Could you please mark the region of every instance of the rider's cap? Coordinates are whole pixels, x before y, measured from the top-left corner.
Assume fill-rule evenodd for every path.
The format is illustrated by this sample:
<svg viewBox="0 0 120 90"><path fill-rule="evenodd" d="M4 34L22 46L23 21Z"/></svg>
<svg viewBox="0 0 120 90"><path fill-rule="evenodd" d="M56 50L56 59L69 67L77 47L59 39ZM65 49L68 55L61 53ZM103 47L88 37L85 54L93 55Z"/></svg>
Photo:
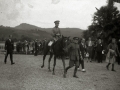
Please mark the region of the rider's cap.
<svg viewBox="0 0 120 90"><path fill-rule="evenodd" d="M61 21L57 20L53 22L56 24L60 24L58 23Z"/></svg>
<svg viewBox="0 0 120 90"><path fill-rule="evenodd" d="M79 37L73 37L74 40L79 40Z"/></svg>

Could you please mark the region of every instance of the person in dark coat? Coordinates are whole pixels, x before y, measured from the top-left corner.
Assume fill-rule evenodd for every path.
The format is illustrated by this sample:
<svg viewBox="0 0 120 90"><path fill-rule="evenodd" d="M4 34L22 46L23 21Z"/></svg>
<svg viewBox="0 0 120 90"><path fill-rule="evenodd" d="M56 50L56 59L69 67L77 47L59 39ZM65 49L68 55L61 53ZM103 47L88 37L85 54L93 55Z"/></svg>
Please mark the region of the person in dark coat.
<svg viewBox="0 0 120 90"><path fill-rule="evenodd" d="M16 47L18 54L21 50L21 42L19 41L16 46Z"/></svg>
<svg viewBox="0 0 120 90"><path fill-rule="evenodd" d="M38 53L41 53L42 49L41 51L42 47L42 43L43 42L39 41L38 46Z"/></svg>
<svg viewBox="0 0 120 90"><path fill-rule="evenodd" d="M117 54L117 60L119 66L120 64L120 57L118 53L117 52L118 56ZM120 39L119 39L117 44L118 48L119 53L120 51Z"/></svg>
<svg viewBox="0 0 120 90"><path fill-rule="evenodd" d="M16 45L16 50L19 54L20 51L19 46L19 41Z"/></svg>
<svg viewBox="0 0 120 90"><path fill-rule="evenodd" d="M86 71L84 67L84 56L86 55L84 55L86 52L86 48L85 39L83 37L79 45L80 49L81 56L82 56L79 60L79 66L80 68L80 63L82 67L82 72L85 72ZM80 70L79 68L77 69Z"/></svg>
<svg viewBox="0 0 120 90"><path fill-rule="evenodd" d="M72 68L75 64L74 74L73 77L78 78L77 74L76 76L78 65L79 67L79 65L80 51L78 41L79 38L78 37L74 37L73 40L73 42L68 45L65 50L68 51L69 49L70 53L70 55L69 55L70 57L69 66L65 69L66 71L67 74L68 69Z"/></svg>
<svg viewBox="0 0 120 90"><path fill-rule="evenodd" d="M10 54L11 65L15 64L13 61L13 55L14 45L14 41L12 39L12 35L9 35L9 39L7 41L6 39L5 46L6 53L4 62L6 65L8 54Z"/></svg>
<svg viewBox="0 0 120 90"><path fill-rule="evenodd" d="M103 57L102 53L104 49L103 46L103 44L100 38L98 39L98 43L96 47L97 59L98 63L102 63Z"/></svg>
<svg viewBox="0 0 120 90"><path fill-rule="evenodd" d="M38 40L36 38L35 43L35 54L33 55L37 56L38 54Z"/></svg>

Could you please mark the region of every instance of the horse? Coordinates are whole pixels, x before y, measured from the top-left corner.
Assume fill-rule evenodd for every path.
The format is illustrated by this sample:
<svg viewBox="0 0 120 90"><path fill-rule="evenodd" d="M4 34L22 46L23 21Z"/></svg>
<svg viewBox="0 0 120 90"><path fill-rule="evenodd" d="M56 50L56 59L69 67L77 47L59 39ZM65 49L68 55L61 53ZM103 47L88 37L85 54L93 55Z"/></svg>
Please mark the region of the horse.
<svg viewBox="0 0 120 90"><path fill-rule="evenodd" d="M64 60L65 56L66 51L65 53L64 49L67 45L68 40L69 42L69 37L66 37L62 36L62 38L58 39L55 43L54 42L52 46L53 52L50 52L50 54L48 66L48 70L51 71L50 66L50 62L54 54L54 60L53 69L53 73L51 74L55 75L55 70L56 62L56 58L58 58L62 59L64 69L64 73L63 77L65 78L66 77L65 66L65 58ZM48 41L46 45L45 45L43 59L43 63L41 67L42 69L44 67L44 63L46 56L48 53L50 49L50 46L48 46L48 42L49 43Z"/></svg>

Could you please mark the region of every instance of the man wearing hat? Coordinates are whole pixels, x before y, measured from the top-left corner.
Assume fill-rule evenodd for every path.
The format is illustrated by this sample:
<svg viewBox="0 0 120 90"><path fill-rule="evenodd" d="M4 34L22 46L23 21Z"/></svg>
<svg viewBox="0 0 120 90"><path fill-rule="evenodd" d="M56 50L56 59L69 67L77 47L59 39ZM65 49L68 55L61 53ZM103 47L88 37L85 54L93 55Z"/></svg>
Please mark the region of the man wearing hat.
<svg viewBox="0 0 120 90"><path fill-rule="evenodd" d="M61 32L59 26L59 22L61 21L57 20L55 22L54 20L55 26L52 30L52 35L54 40L50 41L48 45L49 47L50 45L50 51L52 51L52 46L54 42L56 42L60 37L61 39Z"/></svg>
<svg viewBox="0 0 120 90"><path fill-rule="evenodd" d="M76 76L78 66L79 66L80 52L80 50L78 42L79 38L78 37L74 37L73 40L73 42L69 44L65 50L66 51L70 50L68 51L70 51L70 56L69 54L70 58L69 65L66 69L66 74L67 72L67 70L71 68L75 65L74 73L73 77L78 78L77 74Z"/></svg>
<svg viewBox="0 0 120 90"><path fill-rule="evenodd" d="M52 30L52 36L53 36L55 41L57 41L61 36L61 32L59 26L59 22L61 21L57 20L53 23L55 23L55 26Z"/></svg>
<svg viewBox="0 0 120 90"><path fill-rule="evenodd" d="M4 62L6 65L8 54L10 54L11 65L15 64L13 61L13 55L14 45L14 41L12 39L12 35L9 35L9 39L7 41L6 39L5 46L6 53Z"/></svg>
<svg viewBox="0 0 120 90"><path fill-rule="evenodd" d="M102 63L103 56L102 53L104 49L103 44L101 38L98 38L98 42L96 48L97 57L98 63Z"/></svg>
<svg viewBox="0 0 120 90"><path fill-rule="evenodd" d="M81 56L82 56L79 60L79 68L81 63L82 71L82 72L86 72L84 65L84 55L86 52L86 48L85 39L83 37L80 43L79 42L80 52ZM80 68L77 69L80 70Z"/></svg>

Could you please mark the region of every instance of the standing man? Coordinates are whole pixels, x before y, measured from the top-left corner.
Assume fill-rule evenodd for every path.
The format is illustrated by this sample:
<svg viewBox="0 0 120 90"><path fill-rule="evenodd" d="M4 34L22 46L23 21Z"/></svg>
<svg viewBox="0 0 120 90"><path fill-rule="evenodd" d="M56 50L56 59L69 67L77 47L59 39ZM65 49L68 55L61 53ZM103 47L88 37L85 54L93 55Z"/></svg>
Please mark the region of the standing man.
<svg viewBox="0 0 120 90"><path fill-rule="evenodd" d="M117 46L118 46L118 50L120 52L120 39L118 40ZM117 56L117 61L119 66L120 65L120 56L119 55ZM117 54L119 54L117 53Z"/></svg>
<svg viewBox="0 0 120 90"><path fill-rule="evenodd" d="M21 50L21 42L19 41L16 46L16 47L18 54Z"/></svg>
<svg viewBox="0 0 120 90"><path fill-rule="evenodd" d="M25 53L27 56L28 52L28 41L26 39L24 43L25 43Z"/></svg>
<svg viewBox="0 0 120 90"><path fill-rule="evenodd" d="M61 39L61 32L59 26L59 22L61 21L57 20L55 22L54 20L55 26L52 30L52 35L54 40L50 42L49 42L48 46L50 46L50 50L52 53L52 47L54 42L56 42L60 37Z"/></svg>
<svg viewBox="0 0 120 90"><path fill-rule="evenodd" d="M103 49L103 45L101 39L99 37L98 42L98 43L96 47L97 57L98 63L102 63L103 55L102 56Z"/></svg>
<svg viewBox="0 0 120 90"><path fill-rule="evenodd" d="M10 54L11 65L15 64L13 61L13 55L14 45L14 41L12 39L12 35L9 35L9 39L7 41L6 39L5 46L6 53L4 62L6 65L8 54Z"/></svg>
<svg viewBox="0 0 120 90"><path fill-rule="evenodd" d="M73 40L73 42L67 46L68 47L64 50L68 51L69 49L70 53L70 55L69 55L70 57L69 66L65 69L66 71L67 74L68 69L72 68L75 64L74 74L73 77L78 78L77 74L76 76L78 66L79 66L80 52L78 41L80 39L78 37L74 37Z"/></svg>
<svg viewBox="0 0 120 90"><path fill-rule="evenodd" d="M89 59L91 63L92 61L92 55L93 47L93 43L90 37L89 38L89 39L87 43L87 51L89 55Z"/></svg>
<svg viewBox="0 0 120 90"><path fill-rule="evenodd" d="M79 66L80 68L80 63L82 67L82 72L85 72L86 71L84 67L84 56L86 55L84 55L86 52L86 48L85 39L83 37L79 45L80 49L81 56L82 56L79 60ZM79 70L79 68L77 69Z"/></svg>
<svg viewBox="0 0 120 90"><path fill-rule="evenodd" d="M34 56L37 56L38 54L38 40L36 38L35 43L35 51Z"/></svg>

